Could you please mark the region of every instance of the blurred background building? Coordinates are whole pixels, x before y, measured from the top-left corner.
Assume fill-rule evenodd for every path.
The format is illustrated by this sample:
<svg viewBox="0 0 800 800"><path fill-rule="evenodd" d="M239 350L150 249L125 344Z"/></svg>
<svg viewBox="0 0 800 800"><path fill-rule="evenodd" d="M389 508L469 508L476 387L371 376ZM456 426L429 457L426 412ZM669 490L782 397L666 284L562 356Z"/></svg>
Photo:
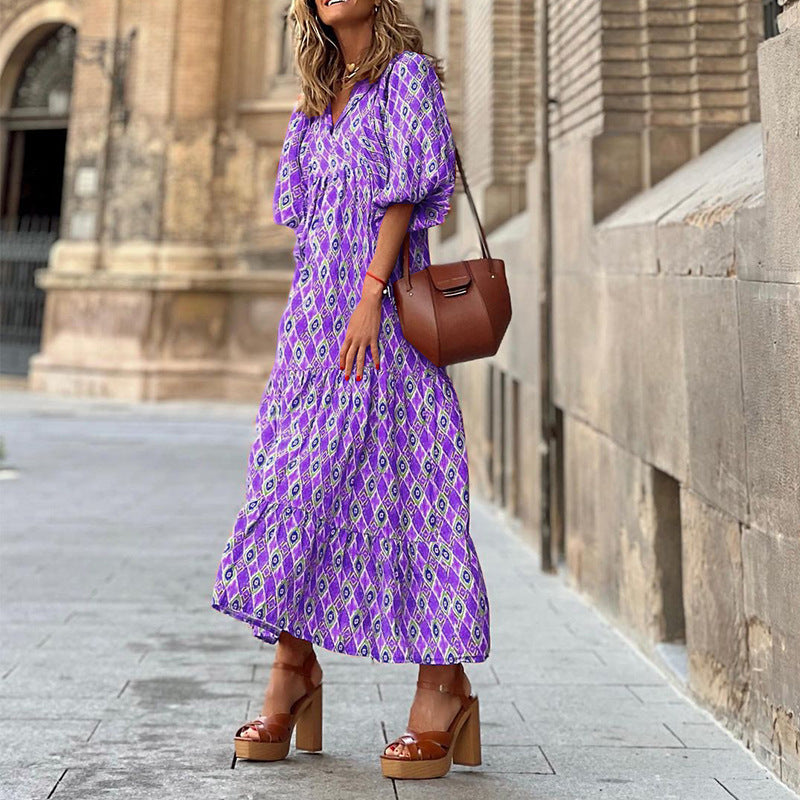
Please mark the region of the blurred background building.
<svg viewBox="0 0 800 800"><path fill-rule="evenodd" d="M420 0L405 3L425 31L427 49L446 58L446 103L495 256L505 258L514 306L512 325L496 358L451 367L467 421L473 486L501 506L542 554L544 568L560 569L792 786L800 782L800 2L771 0ZM1 0L0 5L0 192L3 372L27 374L30 388L50 392L151 400L184 397L257 401L271 367L278 319L291 281L291 233L271 224L271 195L278 153L297 91L284 0ZM476 256L477 236L462 195L443 226L431 235L434 261Z"/></svg>

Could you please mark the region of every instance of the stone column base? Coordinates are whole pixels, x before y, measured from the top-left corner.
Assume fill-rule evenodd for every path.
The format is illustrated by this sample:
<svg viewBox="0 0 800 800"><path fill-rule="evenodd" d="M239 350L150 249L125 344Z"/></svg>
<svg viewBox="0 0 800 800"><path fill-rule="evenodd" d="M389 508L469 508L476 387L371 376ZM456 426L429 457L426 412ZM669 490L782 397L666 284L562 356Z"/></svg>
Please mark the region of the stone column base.
<svg viewBox="0 0 800 800"><path fill-rule="evenodd" d="M41 352L30 359L29 387L33 390L64 395L102 396L130 400L203 399L258 402L273 364L277 345L277 323L285 306L292 277L291 270L272 270L261 273L209 271L173 273L107 272L71 272L49 269L36 273L37 284L47 292Z"/></svg>
<svg viewBox="0 0 800 800"><path fill-rule="evenodd" d="M28 384L29 390L67 396L106 397L129 401L183 399L226 400L234 402L257 402L262 393L273 361L253 364L232 364L210 360L200 362L136 361L113 364L71 364L52 360L41 353L31 357Z"/></svg>

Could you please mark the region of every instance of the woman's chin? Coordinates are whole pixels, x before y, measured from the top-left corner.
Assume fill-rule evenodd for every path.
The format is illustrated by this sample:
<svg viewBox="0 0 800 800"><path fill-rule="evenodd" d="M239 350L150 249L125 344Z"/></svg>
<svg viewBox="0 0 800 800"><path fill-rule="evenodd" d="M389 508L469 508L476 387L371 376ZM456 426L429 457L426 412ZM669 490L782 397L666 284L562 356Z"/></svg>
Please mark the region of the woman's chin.
<svg viewBox="0 0 800 800"><path fill-rule="evenodd" d="M330 26L340 23L345 23L360 22L370 18L372 11L372 5L359 8L359 4L353 0L340 0L333 4L325 7L324 12L319 13L323 23Z"/></svg>

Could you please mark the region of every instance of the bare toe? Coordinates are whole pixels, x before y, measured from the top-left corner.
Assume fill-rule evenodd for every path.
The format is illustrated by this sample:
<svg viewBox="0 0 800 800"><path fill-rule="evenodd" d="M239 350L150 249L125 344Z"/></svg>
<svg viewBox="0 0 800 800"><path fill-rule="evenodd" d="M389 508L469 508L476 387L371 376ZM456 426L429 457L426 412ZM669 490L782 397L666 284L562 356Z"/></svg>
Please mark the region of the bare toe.
<svg viewBox="0 0 800 800"><path fill-rule="evenodd" d="M257 730L253 727L248 727L243 731L242 736L250 740L258 740L259 736Z"/></svg>
<svg viewBox="0 0 800 800"><path fill-rule="evenodd" d="M386 750L387 754L397 757L408 758L408 749L406 745L401 742L397 743L392 743L388 745Z"/></svg>

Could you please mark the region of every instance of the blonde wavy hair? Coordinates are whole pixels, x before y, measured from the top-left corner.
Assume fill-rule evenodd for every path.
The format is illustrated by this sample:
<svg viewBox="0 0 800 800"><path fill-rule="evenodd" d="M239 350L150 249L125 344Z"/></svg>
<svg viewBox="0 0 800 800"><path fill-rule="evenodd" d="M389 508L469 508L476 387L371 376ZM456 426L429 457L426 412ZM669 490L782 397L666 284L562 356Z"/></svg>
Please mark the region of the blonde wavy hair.
<svg viewBox="0 0 800 800"><path fill-rule="evenodd" d="M408 16L399 0L380 0L378 11L374 15L372 41L356 74L351 78L343 80L345 65L333 28L323 23L317 15L315 0L292 0L288 13L288 20L293 29L294 56L301 82L301 93L296 107L308 117L322 115L340 89L346 89L366 77L371 84L376 81L390 60L398 53L408 50L425 55L429 59L443 87L445 77L441 59L423 51L423 34Z"/></svg>

